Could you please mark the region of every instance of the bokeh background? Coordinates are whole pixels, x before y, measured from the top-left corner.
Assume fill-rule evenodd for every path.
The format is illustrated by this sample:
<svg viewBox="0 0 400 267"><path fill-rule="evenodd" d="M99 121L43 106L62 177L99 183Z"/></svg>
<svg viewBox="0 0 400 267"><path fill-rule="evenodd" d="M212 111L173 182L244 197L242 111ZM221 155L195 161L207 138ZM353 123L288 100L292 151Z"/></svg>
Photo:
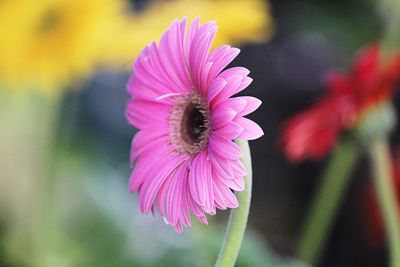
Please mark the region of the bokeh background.
<svg viewBox="0 0 400 267"><path fill-rule="evenodd" d="M223 237L228 211L219 212L207 226L196 224L181 235L177 234L158 217L140 215L137 206L137 196L129 195L128 180L131 169L128 158L131 140L136 131L125 121L124 110L128 97L124 87L130 74L130 65L145 44L157 39L175 18L200 16L202 20L215 19L219 25L217 44L230 43L240 47L242 52L232 64L249 68L254 81L244 94L262 99L263 105L251 117L263 127L266 136L251 142L254 173L254 192L248 232L236 266L308 266L294 258L299 233L326 161L292 164L286 160L278 143L284 121L313 102L324 90L321 80L325 72L332 69L347 69L355 52L365 44L380 39L382 35L382 21L375 2L368 0L338 1L304 0L237 0L172 1L76 0L2 0L0 6L0 266L10 267L47 266L51 267L152 266L212 266ZM387 257L386 244L370 236L374 226L368 220L365 193L370 182L368 160L364 158L359 162L341 205L326 247L318 266L385 266ZM393 146L398 140L397 129L393 137ZM397 95L394 100L399 108L400 99Z"/></svg>

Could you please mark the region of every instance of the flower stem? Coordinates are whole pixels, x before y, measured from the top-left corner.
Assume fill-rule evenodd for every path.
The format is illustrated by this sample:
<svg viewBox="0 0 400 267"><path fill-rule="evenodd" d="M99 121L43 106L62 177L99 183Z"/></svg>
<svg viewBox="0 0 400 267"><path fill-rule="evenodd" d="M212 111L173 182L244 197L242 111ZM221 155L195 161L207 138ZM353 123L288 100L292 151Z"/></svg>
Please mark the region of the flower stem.
<svg viewBox="0 0 400 267"><path fill-rule="evenodd" d="M375 184L375 188L385 226L390 252L390 267L400 267L400 219L399 208L397 205L395 190L392 181L392 172L390 154L386 139L381 138L373 141L369 147L369 153L372 161Z"/></svg>
<svg viewBox="0 0 400 267"><path fill-rule="evenodd" d="M0 147L2 152L0 156L0 168L2 172L0 176L0 204L5 206L7 229L5 236L5 246L9 260L25 266L39 266L44 267L43 260L48 253L48 248L53 246L48 241L51 234L49 220L54 217L50 206L55 204L51 194L54 194L54 189L50 190L54 177L49 175L49 168L53 168L53 144L57 122L59 106L61 97L57 96L47 98L33 93L16 94L5 92L0 92L0 120L4 126L0 134ZM19 190L10 190L11 185ZM25 256L21 258L21 249Z"/></svg>
<svg viewBox="0 0 400 267"><path fill-rule="evenodd" d="M250 149L247 141L241 140L236 140L236 142L241 148L244 154L241 159L247 170L247 175L244 177L246 185L244 191L237 193L237 197L239 202L239 207L231 210L223 243L221 247L215 267L233 267L235 263L240 250L242 241L245 233L251 202L252 182L252 169Z"/></svg>
<svg viewBox="0 0 400 267"><path fill-rule="evenodd" d="M343 195L350 181L349 176L360 154L359 146L352 140L342 140L337 146L331 157L318 189L316 196L309 213L302 231L297 253L298 258L315 265L319 259L325 245L326 238L329 233L334 220Z"/></svg>
<svg viewBox="0 0 400 267"><path fill-rule="evenodd" d="M376 1L380 12L384 28L384 35L382 39L383 49L384 58L386 58L393 54L393 52L397 49L400 42L400 35L399 31L400 23L400 2L396 0L380 0Z"/></svg>

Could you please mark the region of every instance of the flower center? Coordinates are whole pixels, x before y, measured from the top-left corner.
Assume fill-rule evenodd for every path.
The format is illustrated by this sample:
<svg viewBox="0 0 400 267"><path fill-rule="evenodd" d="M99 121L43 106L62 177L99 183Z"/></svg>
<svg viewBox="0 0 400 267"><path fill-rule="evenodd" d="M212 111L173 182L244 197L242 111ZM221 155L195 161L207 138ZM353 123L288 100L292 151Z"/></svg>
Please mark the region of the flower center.
<svg viewBox="0 0 400 267"><path fill-rule="evenodd" d="M38 31L41 33L47 33L55 30L60 23L61 21L61 14L59 10L55 8L51 8L44 13L38 26Z"/></svg>
<svg viewBox="0 0 400 267"><path fill-rule="evenodd" d="M205 148L208 143L208 140L210 128L210 114L207 102L198 92L193 92L185 96L180 97L177 101L172 111L170 118L170 138L171 142L175 147L175 152L186 154L194 154Z"/></svg>

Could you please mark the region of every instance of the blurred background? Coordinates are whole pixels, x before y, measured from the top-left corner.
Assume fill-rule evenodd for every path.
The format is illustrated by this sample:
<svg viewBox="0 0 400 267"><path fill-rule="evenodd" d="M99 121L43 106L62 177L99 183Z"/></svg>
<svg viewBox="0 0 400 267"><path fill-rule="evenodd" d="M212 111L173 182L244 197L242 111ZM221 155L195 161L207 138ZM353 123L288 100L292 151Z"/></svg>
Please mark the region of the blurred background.
<svg viewBox="0 0 400 267"><path fill-rule="evenodd" d="M325 72L332 69L348 69L354 53L365 44L382 38L382 24L374 2L367 0L301 0L248 0L160 1L130 0L1 0L0 6L0 266L10 267L165 266L213 266L223 236L228 211L220 211L207 226L196 224L179 236L157 216L143 216L138 212L137 197L129 194L128 181L131 170L128 160L130 144L135 131L125 122L124 111L128 97L125 88L130 72L130 65L143 47L152 40L157 40L173 19L187 16L191 19L199 15L202 20L215 19L219 25L216 45L227 43L240 47L242 52L231 65L241 65L251 70L252 84L244 93L262 99L263 105L250 117L262 126L266 135L251 143L254 173L254 192L248 232L236 266L308 266L294 258L299 233L326 161L307 161L300 164L291 164L285 158L277 142L281 134L283 122L312 103L324 90L321 79ZM370 174L367 158L359 162L343 200L326 248L318 266L386 266L387 254L383 234L369 203ZM393 147L398 144L398 128L393 139ZM395 96L396 108L400 107L400 98Z"/></svg>

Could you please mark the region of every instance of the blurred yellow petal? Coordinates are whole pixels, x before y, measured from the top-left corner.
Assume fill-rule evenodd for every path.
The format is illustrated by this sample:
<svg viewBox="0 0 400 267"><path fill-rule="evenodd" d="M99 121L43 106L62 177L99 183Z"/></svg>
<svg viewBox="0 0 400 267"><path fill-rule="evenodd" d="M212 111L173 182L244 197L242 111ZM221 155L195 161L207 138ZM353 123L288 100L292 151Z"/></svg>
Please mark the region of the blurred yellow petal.
<svg viewBox="0 0 400 267"><path fill-rule="evenodd" d="M125 7L125 2L117 0L1 0L0 4L0 86L15 89L35 89L49 93L55 89L65 87L71 79L84 77L90 74L98 60L103 53L106 41L119 23L118 19L123 17L122 13Z"/></svg>
<svg viewBox="0 0 400 267"><path fill-rule="evenodd" d="M203 20L217 20L219 28L215 44L219 45L224 43L237 44L253 41L267 41L272 32L272 21L269 15L269 6L265 0L207 0L197 1L191 0L153 1L142 10L135 13L128 10L128 0L0 0L0 88L9 88L23 92L30 88L49 95L54 94L74 81L88 77L100 65L106 68L117 67L121 70L128 70L129 65L144 46L159 36L174 19L186 16L190 19L199 16Z"/></svg>
<svg viewBox="0 0 400 267"><path fill-rule="evenodd" d="M218 33L215 41L215 45L226 44L233 44L235 45L246 42L263 42L268 40L271 36L273 32L272 20L269 14L269 6L267 2L263 0L204 0L200 1L190 0L175 0L171 1L157 1L153 2L142 11L133 16L121 26L120 36L114 39L108 50L104 55L105 62L110 63L110 62L124 64L125 68L144 47L148 43L158 38L174 19L181 18L186 16L191 20L198 16L204 21L211 20L216 20L219 27Z"/></svg>

